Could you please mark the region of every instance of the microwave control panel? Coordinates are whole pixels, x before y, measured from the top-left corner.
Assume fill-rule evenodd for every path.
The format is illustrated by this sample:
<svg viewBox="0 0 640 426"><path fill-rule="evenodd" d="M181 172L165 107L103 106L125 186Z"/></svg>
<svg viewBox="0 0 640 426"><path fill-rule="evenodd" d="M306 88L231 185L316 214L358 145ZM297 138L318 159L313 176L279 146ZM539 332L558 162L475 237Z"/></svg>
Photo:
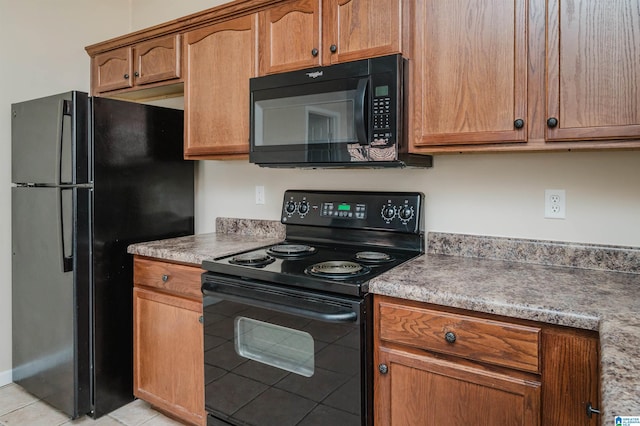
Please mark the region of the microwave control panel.
<svg viewBox="0 0 640 426"><path fill-rule="evenodd" d="M389 94L389 85L382 85L374 87L374 96L372 100L373 137L374 139L389 138L391 137L392 119L391 114L392 100Z"/></svg>
<svg viewBox="0 0 640 426"><path fill-rule="evenodd" d="M397 103L398 91L396 87L397 82L393 81L393 74L387 73L373 75L371 81L372 87L370 132L371 136L370 142L373 148L377 145L384 147L395 143L397 137L396 133L398 116L399 112Z"/></svg>

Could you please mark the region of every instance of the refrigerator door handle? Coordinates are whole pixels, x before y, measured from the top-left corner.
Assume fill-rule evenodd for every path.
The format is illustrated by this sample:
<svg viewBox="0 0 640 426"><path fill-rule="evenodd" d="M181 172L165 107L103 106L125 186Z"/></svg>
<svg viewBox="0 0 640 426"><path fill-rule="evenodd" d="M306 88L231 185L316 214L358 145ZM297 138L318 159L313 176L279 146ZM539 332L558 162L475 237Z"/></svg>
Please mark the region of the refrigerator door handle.
<svg viewBox="0 0 640 426"><path fill-rule="evenodd" d="M68 244L65 243L65 222L64 195L65 191L71 191L72 200L71 204L71 208L73 208L73 198L75 197L74 188L69 187L67 188L60 188L59 205L58 203L60 223L60 235L62 268L63 272L68 272L73 271L73 236L72 234ZM67 225L70 226L71 232L73 232L72 222ZM73 216L71 213L70 217L73 222ZM67 256L67 250L71 253Z"/></svg>
<svg viewBox="0 0 640 426"><path fill-rule="evenodd" d="M65 116L73 117L73 101L72 101L66 99L62 101L62 110L60 116L60 122L58 139L59 145L58 160L56 165L57 169L57 175L58 185L67 184L72 182L63 182L63 164L65 156L64 146L65 124Z"/></svg>

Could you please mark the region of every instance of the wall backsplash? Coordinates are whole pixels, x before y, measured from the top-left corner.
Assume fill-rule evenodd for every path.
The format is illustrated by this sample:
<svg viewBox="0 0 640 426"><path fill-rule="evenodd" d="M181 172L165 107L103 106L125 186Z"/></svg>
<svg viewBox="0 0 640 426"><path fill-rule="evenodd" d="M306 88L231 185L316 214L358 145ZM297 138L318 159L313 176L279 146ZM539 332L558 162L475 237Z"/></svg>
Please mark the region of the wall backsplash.
<svg viewBox="0 0 640 426"><path fill-rule="evenodd" d="M360 170L264 169L244 161L199 161L196 224L196 233L214 232L216 217L234 217L279 220L284 191L288 189L313 189L387 191L422 191L426 197L425 228L427 232L437 232L606 245L640 247L640 151L624 152L584 152L505 154L443 155L434 157L434 167L430 169L364 169ZM545 189L564 189L566 193L566 219L544 219L544 193ZM255 186L264 186L266 203L262 205L255 204Z"/></svg>
<svg viewBox="0 0 640 426"><path fill-rule="evenodd" d="M640 274L640 248L617 246L610 246L587 244L567 243L551 241L519 239L457 234L439 233L428 233L427 240L427 253L467 257L481 258L547 265L560 266Z"/></svg>

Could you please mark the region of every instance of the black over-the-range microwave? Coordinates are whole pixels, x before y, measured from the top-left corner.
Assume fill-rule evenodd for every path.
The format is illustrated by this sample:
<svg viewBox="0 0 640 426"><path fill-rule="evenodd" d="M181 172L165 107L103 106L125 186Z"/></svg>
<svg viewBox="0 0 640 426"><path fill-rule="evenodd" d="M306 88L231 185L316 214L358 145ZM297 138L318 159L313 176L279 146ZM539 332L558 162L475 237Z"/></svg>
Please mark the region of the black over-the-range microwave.
<svg viewBox="0 0 640 426"><path fill-rule="evenodd" d="M250 80L251 129L250 136L250 162L267 167L399 167L408 166L431 167L433 157L409 154L407 144L404 87L406 60L399 54L333 65L258 77Z"/></svg>

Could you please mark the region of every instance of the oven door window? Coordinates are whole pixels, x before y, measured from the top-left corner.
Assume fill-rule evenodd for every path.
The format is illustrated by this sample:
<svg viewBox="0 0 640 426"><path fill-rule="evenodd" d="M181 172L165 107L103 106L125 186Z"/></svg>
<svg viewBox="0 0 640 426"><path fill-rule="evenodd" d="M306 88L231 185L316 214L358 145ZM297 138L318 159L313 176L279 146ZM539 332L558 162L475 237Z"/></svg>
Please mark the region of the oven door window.
<svg viewBox="0 0 640 426"><path fill-rule="evenodd" d="M313 338L309 333L241 316L235 319L234 334L234 340L236 353L245 358L249 359L306 377L311 377L314 373L314 343Z"/></svg>

